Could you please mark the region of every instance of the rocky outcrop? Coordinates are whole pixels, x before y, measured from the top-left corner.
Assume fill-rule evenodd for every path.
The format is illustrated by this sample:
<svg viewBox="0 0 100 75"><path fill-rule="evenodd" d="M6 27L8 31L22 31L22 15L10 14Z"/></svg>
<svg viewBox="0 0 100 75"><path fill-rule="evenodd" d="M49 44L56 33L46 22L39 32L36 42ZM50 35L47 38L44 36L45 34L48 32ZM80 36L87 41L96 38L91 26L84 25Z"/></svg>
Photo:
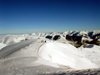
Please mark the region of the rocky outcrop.
<svg viewBox="0 0 100 75"><path fill-rule="evenodd" d="M55 35L54 37L49 35L44 38L50 39L57 40L61 38L61 36L59 35Z"/></svg>
<svg viewBox="0 0 100 75"><path fill-rule="evenodd" d="M53 40L57 40L61 38L61 36L59 35L55 35L53 39Z"/></svg>
<svg viewBox="0 0 100 75"><path fill-rule="evenodd" d="M81 42L82 36L72 36L66 35L66 38L67 40L77 42L79 45Z"/></svg>
<svg viewBox="0 0 100 75"><path fill-rule="evenodd" d="M85 43L90 44L100 45L100 41L97 40L99 39L94 39L91 41L85 41Z"/></svg>
<svg viewBox="0 0 100 75"><path fill-rule="evenodd" d="M99 45L100 47L100 40L97 39L100 39L100 32L98 31L89 31L87 32L67 32L66 37L65 36L66 40L67 40L71 42L71 44L75 46L76 47L80 47L82 45L86 44L90 44Z"/></svg>
<svg viewBox="0 0 100 75"><path fill-rule="evenodd" d="M51 39L52 39L52 36L49 35L44 38Z"/></svg>
<svg viewBox="0 0 100 75"><path fill-rule="evenodd" d="M89 32L88 34L88 38L89 37L92 39L98 39L96 38L100 37L100 33L94 34L92 33L94 32Z"/></svg>
<svg viewBox="0 0 100 75"><path fill-rule="evenodd" d="M100 30L96 30L92 31L69 31L62 33L57 34L59 33L53 33L47 36L46 37L46 38L51 39L56 41L56 40L64 38L65 39L69 41L70 43L71 44L75 46L76 47L80 47L81 45L88 44L100 45Z"/></svg>

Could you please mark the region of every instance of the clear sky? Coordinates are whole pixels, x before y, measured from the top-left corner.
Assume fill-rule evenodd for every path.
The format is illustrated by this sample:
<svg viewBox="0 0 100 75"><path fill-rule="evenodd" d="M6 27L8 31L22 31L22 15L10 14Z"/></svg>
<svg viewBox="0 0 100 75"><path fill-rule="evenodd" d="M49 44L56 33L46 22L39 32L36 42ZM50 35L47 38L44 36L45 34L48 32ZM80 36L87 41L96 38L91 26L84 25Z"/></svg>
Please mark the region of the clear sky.
<svg viewBox="0 0 100 75"><path fill-rule="evenodd" d="M100 0L0 0L0 34L17 33L24 33L41 32L62 32L70 30L100 30Z"/></svg>

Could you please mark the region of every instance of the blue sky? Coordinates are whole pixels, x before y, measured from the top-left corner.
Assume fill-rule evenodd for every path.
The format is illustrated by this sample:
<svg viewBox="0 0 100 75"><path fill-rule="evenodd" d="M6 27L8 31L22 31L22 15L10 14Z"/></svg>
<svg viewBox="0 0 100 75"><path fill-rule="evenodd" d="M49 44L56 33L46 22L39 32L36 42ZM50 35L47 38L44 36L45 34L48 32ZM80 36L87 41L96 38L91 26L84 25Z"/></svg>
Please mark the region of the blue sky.
<svg viewBox="0 0 100 75"><path fill-rule="evenodd" d="M62 32L70 30L100 30L100 0L0 0L0 34L17 33L24 33L41 32Z"/></svg>

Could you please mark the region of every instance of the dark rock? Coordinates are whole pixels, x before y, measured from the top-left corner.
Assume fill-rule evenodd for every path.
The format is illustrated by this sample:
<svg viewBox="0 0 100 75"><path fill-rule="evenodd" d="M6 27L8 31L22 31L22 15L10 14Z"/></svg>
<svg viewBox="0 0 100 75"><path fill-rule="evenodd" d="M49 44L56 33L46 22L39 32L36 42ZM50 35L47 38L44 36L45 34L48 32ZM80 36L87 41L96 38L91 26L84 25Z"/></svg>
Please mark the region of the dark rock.
<svg viewBox="0 0 100 75"><path fill-rule="evenodd" d="M100 33L93 35L93 32L89 32L88 35L91 39L96 39L97 36L97 38L100 37Z"/></svg>
<svg viewBox="0 0 100 75"><path fill-rule="evenodd" d="M61 36L59 35L55 35L53 39L53 40L57 40L61 38Z"/></svg>
<svg viewBox="0 0 100 75"><path fill-rule="evenodd" d="M52 36L49 35L44 38L51 39L52 39Z"/></svg>
<svg viewBox="0 0 100 75"><path fill-rule="evenodd" d="M86 41L86 43L91 44L100 45L100 41L97 40L99 39L94 39L91 41Z"/></svg>
<svg viewBox="0 0 100 75"><path fill-rule="evenodd" d="M72 35L75 36L76 36L80 33L78 32L77 32Z"/></svg>
<svg viewBox="0 0 100 75"><path fill-rule="evenodd" d="M89 32L88 35L91 39L93 39L92 34L93 36L93 32Z"/></svg>
<svg viewBox="0 0 100 75"><path fill-rule="evenodd" d="M96 39L100 38L100 33L95 35L94 36L93 34L92 39Z"/></svg>
<svg viewBox="0 0 100 75"><path fill-rule="evenodd" d="M66 35L66 39L70 41L73 41L69 43L73 45L77 48L79 47L83 44L81 42L82 36L77 36L73 35L73 36Z"/></svg>
<svg viewBox="0 0 100 75"><path fill-rule="evenodd" d="M66 35L66 38L67 40L77 42L79 45L81 42L82 36L72 36Z"/></svg>

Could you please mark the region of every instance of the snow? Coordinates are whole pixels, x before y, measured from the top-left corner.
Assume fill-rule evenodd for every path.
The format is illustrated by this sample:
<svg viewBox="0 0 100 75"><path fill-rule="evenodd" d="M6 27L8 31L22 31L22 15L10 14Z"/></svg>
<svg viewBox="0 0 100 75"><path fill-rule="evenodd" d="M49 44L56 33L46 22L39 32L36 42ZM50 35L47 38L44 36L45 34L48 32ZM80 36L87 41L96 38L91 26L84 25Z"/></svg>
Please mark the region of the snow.
<svg viewBox="0 0 100 75"><path fill-rule="evenodd" d="M93 35L100 34L100 30L94 30L93 33Z"/></svg>
<svg viewBox="0 0 100 75"><path fill-rule="evenodd" d="M83 36L90 36L87 34L92 33L93 33L92 36L98 34L100 34L100 30L95 30L91 31L67 31L62 34L64 35L68 35L73 36L71 35Z"/></svg>
<svg viewBox="0 0 100 75"><path fill-rule="evenodd" d="M78 70L81 69L97 68L100 68L97 66L100 66L100 61L96 60L97 56L98 55L98 60L100 56L100 55L97 54L97 55L93 54L92 51L93 50L95 49L95 52L98 51L96 52L100 51L97 47L94 48L93 46L92 50L87 48L88 49L84 51L84 49L81 50L82 52L81 54L80 50L71 45L70 44L66 44L55 42L47 42L45 45L40 48L39 52L39 56L43 58L44 59L48 60L54 63L56 63L61 65L70 66L70 67ZM97 61L93 62L94 61L91 62L92 59L89 59L88 55L91 55L93 57L93 61L94 59Z"/></svg>
<svg viewBox="0 0 100 75"><path fill-rule="evenodd" d="M1 42L7 45L8 45L20 42L20 41L25 40L25 37L21 35L22 36L12 35L7 35L3 37L2 36L2 41Z"/></svg>
<svg viewBox="0 0 100 75"><path fill-rule="evenodd" d="M39 71L44 71L42 72L49 70L49 72L59 71L57 70L60 69L60 71L73 70L90 69L100 68L100 46L87 44L87 47L84 48L83 45L81 47L77 48L70 44L68 42L64 36L69 35L73 36L74 35L80 36L83 35L82 40L86 40L90 41L93 39L89 38L89 35L87 35L91 32L93 32L92 36L93 35L100 34L100 30L96 30L92 31L69 31L61 33L53 32L55 33L35 33L29 34L11 35L6 35L0 36L0 53L2 49L3 51L4 47L9 49L13 48L10 46L14 46L17 47L15 43L17 43L21 44L21 42L26 40L26 38L28 42L29 38L31 40L33 40L33 42L23 48L19 49L21 50L15 50L17 51L10 54L10 55L1 59L0 60L0 67L1 75L17 75L19 72L19 75L24 75L24 70L32 75L34 74L32 73L38 74ZM54 37L55 35L59 35L62 37L58 40L54 41L55 40L51 40L44 38L48 35L50 35ZM100 38L97 40L100 41ZM37 71L36 69L38 69L38 72ZM27 41L26 44L28 43ZM41 70L40 69L41 66ZM24 44L23 45L24 47ZM9 47L6 47L7 46ZM46 70L43 70L44 69Z"/></svg>
<svg viewBox="0 0 100 75"><path fill-rule="evenodd" d="M95 35L100 34L100 30L95 30L93 31L68 31L61 33L54 32L52 33L35 33L29 34L15 35L4 35L0 36L0 43L5 43L3 44L9 45L23 41L26 39L32 39L42 37L47 37L45 36L50 35L54 37L56 35L60 35L61 36L61 40L62 38L64 41L65 37L62 37L67 35L74 36L72 35L81 36L85 36L81 38L83 39L81 40L86 40L91 41L92 40L88 34L91 33L93 33L91 36Z"/></svg>
<svg viewBox="0 0 100 75"><path fill-rule="evenodd" d="M6 46L5 44L1 43L0 44L0 50Z"/></svg>

